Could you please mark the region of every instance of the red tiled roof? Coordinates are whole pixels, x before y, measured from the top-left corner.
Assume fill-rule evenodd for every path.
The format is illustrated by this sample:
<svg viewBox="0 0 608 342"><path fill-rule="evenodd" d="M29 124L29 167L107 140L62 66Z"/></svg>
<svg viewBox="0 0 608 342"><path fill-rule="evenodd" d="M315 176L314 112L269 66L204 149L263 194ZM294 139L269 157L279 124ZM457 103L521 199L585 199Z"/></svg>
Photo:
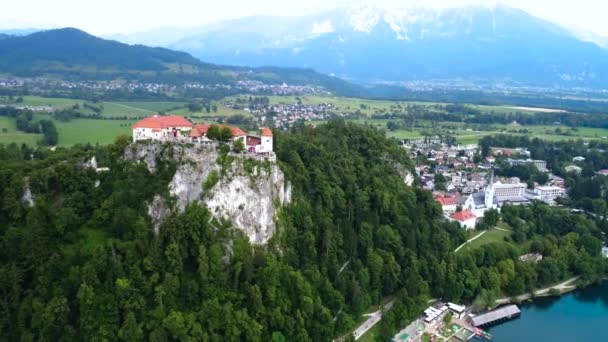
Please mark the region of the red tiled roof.
<svg viewBox="0 0 608 342"><path fill-rule="evenodd" d="M263 129L262 127L261 134L263 136L271 137L273 136L272 132L268 127L264 127Z"/></svg>
<svg viewBox="0 0 608 342"><path fill-rule="evenodd" d="M256 146L261 144L261 138L259 137L251 136L247 136L246 143L247 146Z"/></svg>
<svg viewBox="0 0 608 342"><path fill-rule="evenodd" d="M175 115L173 116L154 116L145 118L139 121L132 126L132 128L144 128L161 129L165 129L171 127L192 127L192 123L183 117Z"/></svg>
<svg viewBox="0 0 608 342"><path fill-rule="evenodd" d="M442 206L452 205L456 205L457 203L456 199L454 197L444 196L438 196L434 199Z"/></svg>
<svg viewBox="0 0 608 342"><path fill-rule="evenodd" d="M463 211L457 212L451 215L450 217L453 219L463 222L477 217L469 210L465 210Z"/></svg>
<svg viewBox="0 0 608 342"><path fill-rule="evenodd" d="M196 124L189 134L190 137L200 137L206 134L208 129L212 125L208 124ZM233 126L217 125L217 126L221 128L226 127L230 128L233 137L238 137L247 135L247 133L238 127Z"/></svg>

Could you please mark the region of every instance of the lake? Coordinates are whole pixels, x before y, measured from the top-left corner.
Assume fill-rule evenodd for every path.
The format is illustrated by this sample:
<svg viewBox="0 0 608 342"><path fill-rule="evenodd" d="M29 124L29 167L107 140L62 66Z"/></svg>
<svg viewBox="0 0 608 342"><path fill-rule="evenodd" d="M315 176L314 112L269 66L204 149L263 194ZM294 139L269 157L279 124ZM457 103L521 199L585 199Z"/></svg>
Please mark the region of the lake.
<svg viewBox="0 0 608 342"><path fill-rule="evenodd" d="M521 317L487 329L494 337L493 342L510 342L541 341L545 342L576 341L608 341L608 281L604 281L601 285L592 286L560 297L543 298L537 299L532 303L521 305Z"/></svg>

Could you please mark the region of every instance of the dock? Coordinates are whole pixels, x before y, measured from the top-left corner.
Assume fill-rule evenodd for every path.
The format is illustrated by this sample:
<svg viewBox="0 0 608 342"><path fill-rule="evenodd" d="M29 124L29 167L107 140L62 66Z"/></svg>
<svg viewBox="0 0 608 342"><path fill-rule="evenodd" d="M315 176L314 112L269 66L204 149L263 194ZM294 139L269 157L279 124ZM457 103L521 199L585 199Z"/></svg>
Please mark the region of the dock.
<svg viewBox="0 0 608 342"><path fill-rule="evenodd" d="M477 327L482 327L494 324L517 317L522 313L517 305L509 305L472 317L470 320L471 324Z"/></svg>

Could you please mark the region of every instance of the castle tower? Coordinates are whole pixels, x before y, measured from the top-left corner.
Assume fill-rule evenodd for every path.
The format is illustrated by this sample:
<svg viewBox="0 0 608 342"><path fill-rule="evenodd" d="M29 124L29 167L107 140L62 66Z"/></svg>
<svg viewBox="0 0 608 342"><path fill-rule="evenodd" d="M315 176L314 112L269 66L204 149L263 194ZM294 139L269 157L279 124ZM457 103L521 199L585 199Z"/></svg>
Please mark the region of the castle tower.
<svg viewBox="0 0 608 342"><path fill-rule="evenodd" d="M264 153L272 153L273 151L273 136L272 132L269 128L265 127L261 129L261 147L259 151L259 152Z"/></svg>

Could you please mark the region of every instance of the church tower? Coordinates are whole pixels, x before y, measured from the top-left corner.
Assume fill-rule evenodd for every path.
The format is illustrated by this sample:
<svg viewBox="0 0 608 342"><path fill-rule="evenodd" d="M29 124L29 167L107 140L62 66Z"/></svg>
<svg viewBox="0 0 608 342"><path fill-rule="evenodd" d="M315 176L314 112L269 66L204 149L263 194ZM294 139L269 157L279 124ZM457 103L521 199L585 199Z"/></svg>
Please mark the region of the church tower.
<svg viewBox="0 0 608 342"><path fill-rule="evenodd" d="M492 170L491 178L485 191L485 205L486 209L490 209L493 208L495 192L494 187L494 170Z"/></svg>

